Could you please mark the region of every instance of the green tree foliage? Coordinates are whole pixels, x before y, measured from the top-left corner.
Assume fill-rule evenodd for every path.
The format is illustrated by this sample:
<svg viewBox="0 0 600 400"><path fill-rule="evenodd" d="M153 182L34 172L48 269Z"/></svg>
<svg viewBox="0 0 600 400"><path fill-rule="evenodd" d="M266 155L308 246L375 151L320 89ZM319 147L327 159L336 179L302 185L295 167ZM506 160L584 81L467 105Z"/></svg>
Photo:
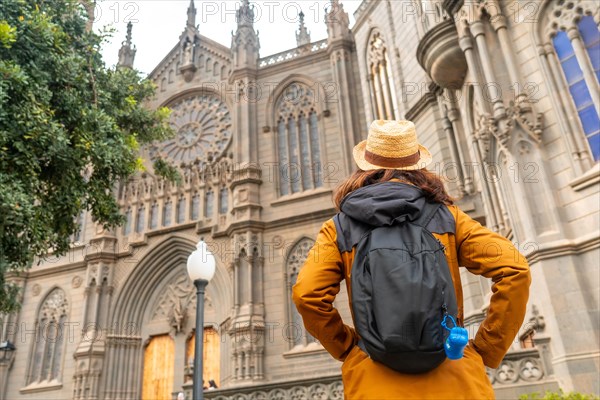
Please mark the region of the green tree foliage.
<svg viewBox="0 0 600 400"><path fill-rule="evenodd" d="M538 392L527 394L522 395L518 398L521 400L597 400L600 398L595 395L584 394L577 392L573 392L565 393L561 390L558 392L553 392L547 391L543 396Z"/></svg>
<svg viewBox="0 0 600 400"><path fill-rule="evenodd" d="M143 167L138 154L138 146L171 136L167 109L149 110L142 104L153 96L155 88L152 82L144 79L135 71L125 68L109 69L103 62L99 51L107 33L97 34L87 29L88 15L77 0L0 0L0 312L15 310L18 306L16 299L17 289L5 281L6 273L23 271L30 267L36 257L42 258L50 249L56 258L69 250L69 237L77 231L76 217L83 210L91 210L92 218L109 229L124 222L112 192L118 181L127 179ZM166 174L173 173L164 162L159 162L158 169Z"/></svg>

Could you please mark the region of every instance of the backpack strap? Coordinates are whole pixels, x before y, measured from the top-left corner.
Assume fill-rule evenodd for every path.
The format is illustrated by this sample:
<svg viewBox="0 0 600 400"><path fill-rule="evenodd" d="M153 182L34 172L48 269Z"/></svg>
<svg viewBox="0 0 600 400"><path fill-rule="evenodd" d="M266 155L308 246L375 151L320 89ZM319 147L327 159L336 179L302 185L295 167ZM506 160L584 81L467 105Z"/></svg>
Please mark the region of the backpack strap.
<svg viewBox="0 0 600 400"><path fill-rule="evenodd" d="M360 241L363 236L371 231L374 227L355 220L341 212L332 217L336 228L338 249L342 253L347 252L351 252L353 247Z"/></svg>
<svg viewBox="0 0 600 400"><path fill-rule="evenodd" d="M442 205L441 203L430 203L426 202L423 208L423 212L421 215L414 223L426 229L426 228Z"/></svg>

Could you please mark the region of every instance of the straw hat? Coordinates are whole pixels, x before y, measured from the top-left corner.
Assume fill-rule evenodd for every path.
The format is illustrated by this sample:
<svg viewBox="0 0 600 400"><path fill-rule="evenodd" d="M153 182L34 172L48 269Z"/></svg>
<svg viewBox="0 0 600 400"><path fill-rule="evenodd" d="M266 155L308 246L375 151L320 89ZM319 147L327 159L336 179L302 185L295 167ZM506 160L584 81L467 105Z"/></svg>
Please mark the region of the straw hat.
<svg viewBox="0 0 600 400"><path fill-rule="evenodd" d="M369 128L368 138L354 147L353 154L355 161L360 169L365 171L379 169L414 170L425 168L432 161L432 157L428 149L418 143L415 126L411 121L375 120Z"/></svg>

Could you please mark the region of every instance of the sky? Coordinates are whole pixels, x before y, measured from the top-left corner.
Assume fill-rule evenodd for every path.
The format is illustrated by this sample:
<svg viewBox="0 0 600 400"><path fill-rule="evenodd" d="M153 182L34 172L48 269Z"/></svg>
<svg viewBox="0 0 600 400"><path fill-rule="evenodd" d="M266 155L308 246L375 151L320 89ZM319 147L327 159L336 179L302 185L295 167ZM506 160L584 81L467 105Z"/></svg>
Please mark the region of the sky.
<svg viewBox="0 0 600 400"><path fill-rule="evenodd" d="M121 42L125 40L127 22L132 21L132 41L137 49L134 67L146 74L150 73L175 45L184 29L187 19L187 9L191 0L96 0L94 28L111 27L115 30L110 42L104 45L102 54L107 65L112 66L117 63ZM302 10L305 15L305 23L311 35L311 42L326 39L325 11L330 1L323 0L274 1L251 1L255 6L255 27L259 32L260 46L260 58L296 47L295 33L298 29L299 23L298 13ZM200 34L224 45L229 48L231 44L231 32L236 30L235 11L240 6L240 1L230 0L194 0L197 11L196 22L199 27ZM350 18L350 27L354 24L353 14L360 4L362 0L343 0L342 3Z"/></svg>

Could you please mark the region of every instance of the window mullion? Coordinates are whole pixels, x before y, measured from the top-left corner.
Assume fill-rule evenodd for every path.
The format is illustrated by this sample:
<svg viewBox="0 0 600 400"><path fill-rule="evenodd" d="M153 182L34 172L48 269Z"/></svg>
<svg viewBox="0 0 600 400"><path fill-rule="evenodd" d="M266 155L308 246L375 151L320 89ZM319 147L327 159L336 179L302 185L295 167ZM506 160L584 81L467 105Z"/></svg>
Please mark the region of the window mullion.
<svg viewBox="0 0 600 400"><path fill-rule="evenodd" d="M37 379L36 377L35 382L39 382L43 381L44 377L43 378L44 367L47 361L47 355L49 343L49 340L47 340L48 333L47 329L50 326L46 323L41 326L42 337L41 337L43 344L42 353L40 359L39 370L37 374ZM44 329L46 329L46 333L44 335ZM37 344L39 345L39 341Z"/></svg>
<svg viewBox="0 0 600 400"><path fill-rule="evenodd" d="M297 168L299 173L297 177L299 182L299 186L300 192L306 189L304 187L303 180L302 157L302 153L300 137L300 122L301 114L299 113L297 117L293 119L293 123L295 127L296 149L296 154Z"/></svg>
<svg viewBox="0 0 600 400"><path fill-rule="evenodd" d="M377 119L385 119L385 112L384 107L383 94L381 91L381 84L379 72L379 62L373 67L374 82L376 99L377 107L377 112L378 114Z"/></svg>
<svg viewBox="0 0 600 400"><path fill-rule="evenodd" d="M305 135L308 154L308 171L310 171L309 178L312 185L312 188L316 188L316 180L314 174L314 168L316 168L315 163L313 159L313 150L314 150L312 146L313 142L312 133L312 125L310 119L311 115L314 111L309 110L305 117L305 129L306 131Z"/></svg>
<svg viewBox="0 0 600 400"><path fill-rule="evenodd" d="M569 38L571 41L575 55L582 71L590 95L593 99L594 105L596 111L600 116L600 102L598 98L599 88L599 83L595 76L593 68L586 51L580 34L576 27L572 27L567 33Z"/></svg>

